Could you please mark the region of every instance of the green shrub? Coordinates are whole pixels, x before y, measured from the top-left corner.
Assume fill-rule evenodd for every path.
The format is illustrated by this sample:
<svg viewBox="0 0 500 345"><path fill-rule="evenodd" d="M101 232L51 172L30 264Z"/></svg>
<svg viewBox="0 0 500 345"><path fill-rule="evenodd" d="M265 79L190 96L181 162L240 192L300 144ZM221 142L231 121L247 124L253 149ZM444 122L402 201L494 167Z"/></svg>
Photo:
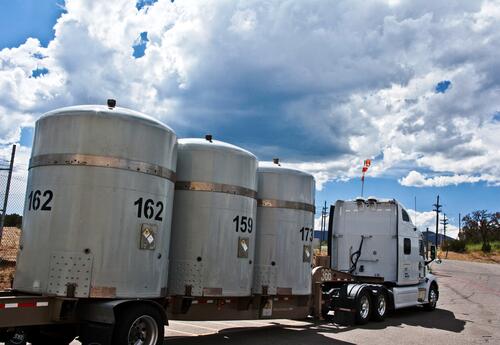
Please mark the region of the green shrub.
<svg viewBox="0 0 500 345"><path fill-rule="evenodd" d="M464 240L454 240L446 243L446 247L448 247L443 249L446 250L446 249L455 252L462 253L466 251L466 244Z"/></svg>

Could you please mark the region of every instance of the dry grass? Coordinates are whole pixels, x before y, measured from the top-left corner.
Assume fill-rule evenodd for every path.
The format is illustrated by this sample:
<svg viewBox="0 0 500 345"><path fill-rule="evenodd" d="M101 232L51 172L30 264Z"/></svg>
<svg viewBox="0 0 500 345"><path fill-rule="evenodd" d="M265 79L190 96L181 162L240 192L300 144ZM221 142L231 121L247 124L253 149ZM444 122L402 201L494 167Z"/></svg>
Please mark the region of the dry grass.
<svg viewBox="0 0 500 345"><path fill-rule="evenodd" d="M11 282L12 282L16 267L16 262L19 245L21 231L19 228L11 227L4 227L2 237L0 244L0 290L6 289L11 287Z"/></svg>
<svg viewBox="0 0 500 345"><path fill-rule="evenodd" d="M475 262L491 263L495 263L500 264L500 251L493 252L486 254L481 251L475 251L464 253L458 253L449 251L446 257L446 252L438 251L438 257L442 259L446 259L444 258L455 260L459 260Z"/></svg>
<svg viewBox="0 0 500 345"><path fill-rule="evenodd" d="M21 232L20 228L12 227L4 227L0 244L0 258L2 261L15 262L17 258L17 255L19 247L19 243Z"/></svg>
<svg viewBox="0 0 500 345"><path fill-rule="evenodd" d="M16 267L16 266L15 262L4 262L0 264L0 290L3 290L11 287L11 285L14 275Z"/></svg>

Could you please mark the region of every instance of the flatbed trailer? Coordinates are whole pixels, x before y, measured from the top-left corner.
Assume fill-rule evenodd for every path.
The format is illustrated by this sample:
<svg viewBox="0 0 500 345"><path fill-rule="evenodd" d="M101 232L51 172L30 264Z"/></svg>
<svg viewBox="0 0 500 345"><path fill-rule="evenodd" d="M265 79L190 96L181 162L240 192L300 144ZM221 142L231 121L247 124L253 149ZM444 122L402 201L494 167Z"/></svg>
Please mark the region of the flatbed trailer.
<svg viewBox="0 0 500 345"><path fill-rule="evenodd" d="M139 299L102 300L28 294L13 290L0 291L0 341L8 345L14 344L21 345L29 342L34 345L41 344L61 345L68 344L78 336L80 341L84 344L121 344L124 336L124 328L128 332L139 324L142 319L152 321L146 326L152 329L156 328L156 338L163 337L163 326L168 324L166 316L166 300L160 299L153 300ZM130 315L137 317L130 319Z"/></svg>
<svg viewBox="0 0 500 345"><path fill-rule="evenodd" d="M163 337L163 326L168 324L168 320L241 320L264 319L302 319L313 317L318 320L332 321L340 324L365 323L370 320L381 321L389 311L405 306L397 304L398 287L385 284L382 278L357 276L344 272L337 271L328 267L319 266L312 270L312 294L304 296L280 295L254 295L247 297L198 297L172 296L160 299L112 299L102 300L27 294L12 290L0 292L0 341L4 341L7 345L13 344L22 345L28 341L34 344L52 344L56 345L69 344L77 335L83 344L119 344L120 330L134 328L134 322L141 318L157 321L157 337ZM419 304L430 310L435 308L439 292L437 282L430 280L414 288L421 292L418 301L412 304ZM365 295L370 306L369 311L363 310L360 301ZM376 303L378 296L386 296L382 311ZM436 298L432 303L427 297L432 290ZM124 314L134 314L136 318L124 318Z"/></svg>
<svg viewBox="0 0 500 345"><path fill-rule="evenodd" d="M0 291L0 340L8 345L14 344L21 345L26 343L59 345L68 344L76 337L83 344L122 344L122 329L130 330L137 326L136 321L141 318L156 323L148 327L152 329L157 328L156 338L163 337L163 326L168 324L168 319L183 320L232 320L284 318L293 319L304 319L310 314L311 296L270 296L256 295L248 297L201 297L197 298L179 297L169 297L161 299L137 299L103 300L63 297L22 293L14 290ZM123 317L131 314L137 314L137 318Z"/></svg>

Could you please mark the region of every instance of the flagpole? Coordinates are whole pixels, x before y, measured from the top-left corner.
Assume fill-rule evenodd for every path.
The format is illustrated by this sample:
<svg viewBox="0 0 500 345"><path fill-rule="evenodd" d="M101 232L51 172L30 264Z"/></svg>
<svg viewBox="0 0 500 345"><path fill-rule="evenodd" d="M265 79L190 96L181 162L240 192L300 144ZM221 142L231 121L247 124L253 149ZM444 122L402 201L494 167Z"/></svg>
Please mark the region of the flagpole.
<svg viewBox="0 0 500 345"><path fill-rule="evenodd" d="M363 197L364 193L364 185L365 175L368 170L368 169L371 164L371 159L365 159L363 163L362 173L361 182L362 180L361 197Z"/></svg>

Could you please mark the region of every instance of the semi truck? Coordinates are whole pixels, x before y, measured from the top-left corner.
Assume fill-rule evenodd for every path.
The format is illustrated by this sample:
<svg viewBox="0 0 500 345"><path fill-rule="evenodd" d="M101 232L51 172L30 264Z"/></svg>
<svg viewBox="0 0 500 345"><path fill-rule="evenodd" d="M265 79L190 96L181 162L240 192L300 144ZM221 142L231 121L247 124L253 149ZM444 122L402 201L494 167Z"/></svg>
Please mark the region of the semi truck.
<svg viewBox="0 0 500 345"><path fill-rule="evenodd" d="M331 208L328 243L330 263L312 269L315 179L309 173L281 166L278 159L271 163L259 162L253 154L239 147L212 139L211 135L198 139L177 139L174 131L161 122L141 113L118 107L113 99L104 106L80 106L58 109L43 115L37 122L29 168L22 232L13 287L0 293L0 340L8 344L69 344L76 336L82 344L162 344L168 319L189 320L283 318L303 319L310 315L337 322L353 319L359 323L383 319L389 310L416 304L434 310L439 294L436 278L427 272L420 233L412 224L405 209L397 201L372 198L338 202Z"/></svg>
<svg viewBox="0 0 500 345"><path fill-rule="evenodd" d="M322 292L324 300L322 307L322 315L326 318L334 318L337 322L354 321L359 324L366 324L370 319L382 321L390 310L419 305L428 310L434 310L439 296L439 289L436 277L428 272L428 265L435 257L435 247L431 248L431 260L426 260L424 243L422 235L413 224L406 209L395 200L386 200L369 197L348 201L338 201L331 206L328 231L328 252L331 259L331 270L322 271L328 278L322 285Z"/></svg>

